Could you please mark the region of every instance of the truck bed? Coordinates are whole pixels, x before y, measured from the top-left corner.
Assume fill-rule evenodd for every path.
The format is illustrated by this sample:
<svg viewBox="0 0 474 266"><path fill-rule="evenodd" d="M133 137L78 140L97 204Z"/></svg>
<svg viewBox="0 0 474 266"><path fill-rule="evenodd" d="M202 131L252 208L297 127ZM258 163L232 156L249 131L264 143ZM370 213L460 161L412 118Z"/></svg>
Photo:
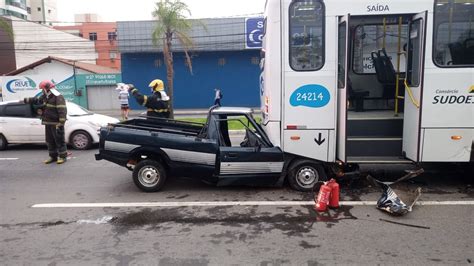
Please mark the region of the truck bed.
<svg viewBox="0 0 474 266"><path fill-rule="evenodd" d="M114 124L114 127L121 127L133 129L171 133L187 135L198 135L202 130L205 124L190 122L182 121L167 119L158 119L160 118L152 119L137 118Z"/></svg>

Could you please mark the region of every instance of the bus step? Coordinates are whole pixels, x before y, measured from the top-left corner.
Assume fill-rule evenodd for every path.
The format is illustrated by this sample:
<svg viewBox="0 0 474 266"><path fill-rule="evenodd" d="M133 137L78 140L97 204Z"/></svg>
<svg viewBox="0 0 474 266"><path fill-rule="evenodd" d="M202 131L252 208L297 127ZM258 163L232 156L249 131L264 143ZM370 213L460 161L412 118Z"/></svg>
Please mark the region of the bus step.
<svg viewBox="0 0 474 266"><path fill-rule="evenodd" d="M413 162L404 158L395 156L351 156L347 157L347 163L369 164L412 164Z"/></svg>
<svg viewBox="0 0 474 266"><path fill-rule="evenodd" d="M348 137L347 142L346 150L348 156L402 156L402 137L390 137L392 138L384 137Z"/></svg>
<svg viewBox="0 0 474 266"><path fill-rule="evenodd" d="M403 134L403 120L398 117L387 119L352 119L347 121L347 136L352 137L372 136L383 137L401 137Z"/></svg>

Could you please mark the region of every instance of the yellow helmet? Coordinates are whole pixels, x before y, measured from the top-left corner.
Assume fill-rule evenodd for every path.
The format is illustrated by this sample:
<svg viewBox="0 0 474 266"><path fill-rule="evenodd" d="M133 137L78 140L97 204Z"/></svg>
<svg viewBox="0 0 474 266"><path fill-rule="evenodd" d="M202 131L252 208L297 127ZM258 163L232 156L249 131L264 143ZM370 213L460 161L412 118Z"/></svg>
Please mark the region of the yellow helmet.
<svg viewBox="0 0 474 266"><path fill-rule="evenodd" d="M149 85L150 88L154 91L163 91L164 89L164 85L163 81L159 79L154 79L156 80L151 81Z"/></svg>

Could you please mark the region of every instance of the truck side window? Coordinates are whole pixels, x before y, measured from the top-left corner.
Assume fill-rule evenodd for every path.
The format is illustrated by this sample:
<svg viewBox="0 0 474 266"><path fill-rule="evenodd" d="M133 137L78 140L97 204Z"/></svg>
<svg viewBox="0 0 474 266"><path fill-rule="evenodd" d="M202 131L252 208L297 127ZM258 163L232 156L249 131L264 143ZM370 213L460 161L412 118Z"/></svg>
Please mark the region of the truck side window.
<svg viewBox="0 0 474 266"><path fill-rule="evenodd" d="M318 0L293 0L289 8L289 60L291 68L296 71L313 71L321 69L324 64L324 29L325 11L324 4Z"/></svg>
<svg viewBox="0 0 474 266"><path fill-rule="evenodd" d="M220 146L245 147L255 147L263 143L257 131L253 125L245 116L227 116L227 118L223 118L219 120L220 140ZM242 125L245 129L245 134L229 134L229 131L238 127L242 129Z"/></svg>

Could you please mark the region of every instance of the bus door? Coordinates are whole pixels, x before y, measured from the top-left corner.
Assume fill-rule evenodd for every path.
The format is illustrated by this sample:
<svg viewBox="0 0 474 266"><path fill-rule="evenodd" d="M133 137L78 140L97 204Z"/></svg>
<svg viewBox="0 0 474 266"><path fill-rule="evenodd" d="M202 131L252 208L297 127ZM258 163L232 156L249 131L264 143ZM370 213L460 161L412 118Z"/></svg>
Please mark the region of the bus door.
<svg viewBox="0 0 474 266"><path fill-rule="evenodd" d="M404 107L403 142L403 153L406 158L415 161L419 161L420 157L419 153L420 141L421 107L421 100L423 89L424 65L425 52L426 26L427 12L423 12L413 16L409 24L408 35L408 42L405 49L407 58L406 63L406 68L405 87L406 91L404 101Z"/></svg>
<svg viewBox="0 0 474 266"><path fill-rule="evenodd" d="M347 98L348 62L347 58L349 53L349 15L339 18L338 35L338 52L337 83L337 96L338 100L337 105L337 153L336 158L346 163L346 142L347 132L346 128L347 116Z"/></svg>

